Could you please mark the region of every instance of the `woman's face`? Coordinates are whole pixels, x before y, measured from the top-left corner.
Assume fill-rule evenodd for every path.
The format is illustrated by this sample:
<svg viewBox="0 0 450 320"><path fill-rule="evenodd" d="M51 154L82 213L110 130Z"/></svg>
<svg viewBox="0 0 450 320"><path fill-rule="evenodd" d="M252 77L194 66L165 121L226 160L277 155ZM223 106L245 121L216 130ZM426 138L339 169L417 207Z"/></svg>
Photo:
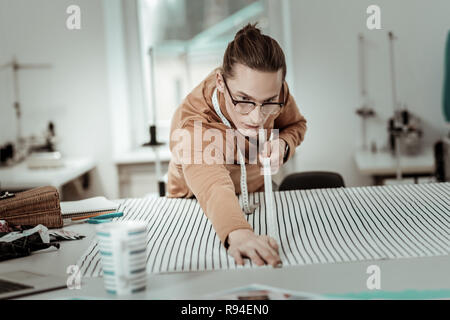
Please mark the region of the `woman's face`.
<svg viewBox="0 0 450 320"><path fill-rule="evenodd" d="M263 114L259 105L265 102L280 102L280 93L282 86L282 72L281 68L278 72L263 72L255 70L241 64L235 64L233 68L234 72L234 77L225 79L227 87L222 76L219 72L216 75L216 85L219 91L223 93L225 97L226 109L232 121L238 130L245 136L254 137L258 135L258 129L262 128L267 120L271 116ZM249 100L255 102L258 106L246 115L237 112L230 95L236 100Z"/></svg>

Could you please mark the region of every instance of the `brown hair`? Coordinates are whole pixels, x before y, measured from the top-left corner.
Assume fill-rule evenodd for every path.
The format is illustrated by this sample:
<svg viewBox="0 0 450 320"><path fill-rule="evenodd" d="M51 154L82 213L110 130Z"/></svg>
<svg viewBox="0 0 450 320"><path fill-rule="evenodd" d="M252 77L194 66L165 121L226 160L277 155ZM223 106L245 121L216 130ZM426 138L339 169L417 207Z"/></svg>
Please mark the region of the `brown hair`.
<svg viewBox="0 0 450 320"><path fill-rule="evenodd" d="M260 29L256 27L257 23L253 24L249 24L237 32L233 41L229 43L224 55L222 69L223 75L227 78L231 78L234 76L233 67L235 63L239 63L256 70L266 72L276 72L282 68L283 80L285 79L286 73L286 65L284 53L277 41L270 37L262 34Z"/></svg>

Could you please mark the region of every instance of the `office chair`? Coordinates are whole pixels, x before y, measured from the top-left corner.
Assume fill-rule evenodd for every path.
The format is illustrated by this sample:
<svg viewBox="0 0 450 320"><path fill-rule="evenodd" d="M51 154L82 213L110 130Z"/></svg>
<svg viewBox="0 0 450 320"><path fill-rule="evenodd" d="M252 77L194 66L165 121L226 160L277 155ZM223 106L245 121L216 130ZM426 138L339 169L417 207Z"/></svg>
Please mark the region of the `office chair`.
<svg viewBox="0 0 450 320"><path fill-rule="evenodd" d="M331 172L321 172L318 171L314 172L304 172L291 174L285 177L279 187L279 191L296 190L310 189L327 188L334 188L345 187L344 181L341 175L337 173Z"/></svg>
<svg viewBox="0 0 450 320"><path fill-rule="evenodd" d="M435 171L435 177L438 182L443 182L450 181L450 138L445 137L434 144L434 149Z"/></svg>

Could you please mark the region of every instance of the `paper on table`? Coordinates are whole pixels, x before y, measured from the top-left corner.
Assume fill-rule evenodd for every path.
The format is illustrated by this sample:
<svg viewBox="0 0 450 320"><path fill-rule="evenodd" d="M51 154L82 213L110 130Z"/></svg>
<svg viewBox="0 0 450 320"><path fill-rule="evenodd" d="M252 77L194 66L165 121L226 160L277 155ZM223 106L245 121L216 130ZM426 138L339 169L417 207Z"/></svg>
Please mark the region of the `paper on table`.
<svg viewBox="0 0 450 320"><path fill-rule="evenodd" d="M117 210L118 204L103 197L96 197L87 199L83 200L77 201L60 202L61 212L64 219L73 217L82 216L86 214L90 214L98 212Z"/></svg>

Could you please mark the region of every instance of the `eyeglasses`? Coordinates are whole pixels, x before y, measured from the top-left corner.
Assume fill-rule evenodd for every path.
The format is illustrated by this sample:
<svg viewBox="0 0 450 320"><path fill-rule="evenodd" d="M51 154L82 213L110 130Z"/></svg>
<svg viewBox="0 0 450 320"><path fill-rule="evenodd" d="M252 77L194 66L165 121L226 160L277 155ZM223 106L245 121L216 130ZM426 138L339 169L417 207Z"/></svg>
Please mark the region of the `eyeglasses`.
<svg viewBox="0 0 450 320"><path fill-rule="evenodd" d="M262 113L266 115L274 115L280 112L282 107L284 106L284 103L276 102L265 102L261 104L251 101L247 100L243 101L235 100L232 96L224 76L223 78L225 85L233 104L235 107L237 112L243 115L247 115L255 109L257 105L259 105Z"/></svg>

